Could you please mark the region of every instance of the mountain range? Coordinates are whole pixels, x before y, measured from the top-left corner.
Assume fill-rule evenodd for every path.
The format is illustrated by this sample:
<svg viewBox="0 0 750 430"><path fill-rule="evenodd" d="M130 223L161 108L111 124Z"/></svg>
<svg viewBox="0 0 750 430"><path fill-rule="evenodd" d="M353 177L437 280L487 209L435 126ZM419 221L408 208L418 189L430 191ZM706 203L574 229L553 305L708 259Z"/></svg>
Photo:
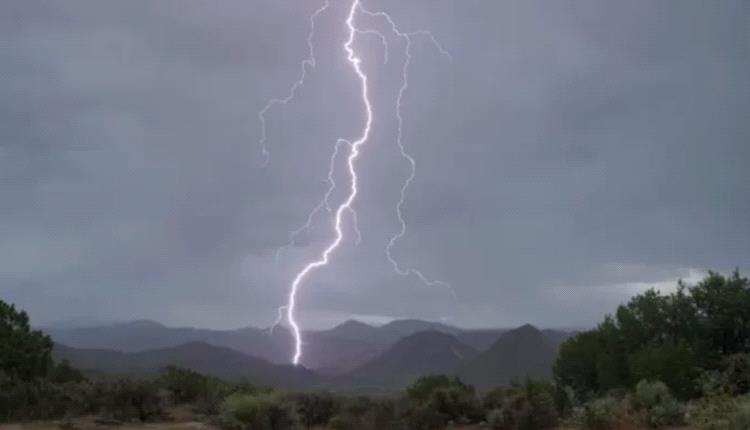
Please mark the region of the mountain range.
<svg viewBox="0 0 750 430"><path fill-rule="evenodd" d="M296 389L319 388L397 389L402 387L418 376L435 373L456 374L481 389L507 384L513 377L527 375L537 377L549 376L558 345L571 334L557 330L539 330L529 324L513 330L499 329L465 330L440 323L417 320L398 320L378 327L352 320L328 330L304 332L306 349L302 366L288 366L292 343L291 334L282 326L269 331L250 327L232 330L212 330L189 328L172 328L153 321L140 321L81 328L62 327L45 329L56 343L55 355L87 371L111 373L148 373L170 364L186 367L206 374L233 379L244 378L256 383Z"/></svg>
<svg viewBox="0 0 750 430"><path fill-rule="evenodd" d="M216 346L201 342L190 342L175 347L127 353L118 351L95 349L78 349L56 344L52 355L59 359L66 359L75 366L87 372L121 374L148 374L155 373L167 366L172 365L191 369L201 373L231 380L246 380L255 384L290 389L300 389L311 388L324 383L325 378L301 366L274 364L262 359L244 354L229 348Z"/></svg>

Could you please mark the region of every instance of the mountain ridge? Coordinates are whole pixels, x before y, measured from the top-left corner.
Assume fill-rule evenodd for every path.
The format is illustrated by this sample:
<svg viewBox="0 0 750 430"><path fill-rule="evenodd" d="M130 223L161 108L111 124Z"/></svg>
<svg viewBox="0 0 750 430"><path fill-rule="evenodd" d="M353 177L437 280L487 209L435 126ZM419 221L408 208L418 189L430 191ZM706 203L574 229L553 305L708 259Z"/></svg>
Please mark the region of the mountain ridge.
<svg viewBox="0 0 750 430"><path fill-rule="evenodd" d="M419 376L438 373L450 373L458 368L478 352L472 348L460 342L455 336L435 330L428 330L409 335L396 342L392 347L346 375L352 380L359 381L372 385L379 386L401 388Z"/></svg>
<svg viewBox="0 0 750 430"><path fill-rule="evenodd" d="M197 341L183 344L173 347L129 353L102 349L84 349L74 348L61 344L55 344L53 355L56 359L65 359L75 366L87 372L122 374L133 374L154 373L167 366L173 365L190 369L204 374L227 379L246 379L256 384L298 389L310 388L324 383L325 379L314 372L301 366L274 364L260 358L247 355L229 348L216 346Z"/></svg>
<svg viewBox="0 0 750 430"><path fill-rule="evenodd" d="M530 324L526 324L502 334L487 350L481 352L463 366L456 374L463 380L481 390L502 386L506 386L515 378L523 377L542 378L548 378L552 376L552 367L557 354L556 348L543 332Z"/></svg>

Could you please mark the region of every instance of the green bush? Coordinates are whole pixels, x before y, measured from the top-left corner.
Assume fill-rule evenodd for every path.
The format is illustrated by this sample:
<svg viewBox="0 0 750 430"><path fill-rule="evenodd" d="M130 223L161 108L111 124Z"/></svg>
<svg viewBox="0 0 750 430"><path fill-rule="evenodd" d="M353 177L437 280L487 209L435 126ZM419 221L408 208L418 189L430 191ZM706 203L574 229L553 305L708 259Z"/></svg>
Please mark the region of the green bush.
<svg viewBox="0 0 750 430"><path fill-rule="evenodd" d="M750 353L743 353L739 354L734 354L727 357L723 360L722 374L726 382L730 394L736 396L750 393Z"/></svg>
<svg viewBox="0 0 750 430"><path fill-rule="evenodd" d="M406 389L409 399L418 402L427 401L435 390L442 388L450 387L456 385L465 385L457 378L452 378L446 375L431 375L418 378Z"/></svg>
<svg viewBox="0 0 750 430"><path fill-rule="evenodd" d="M493 409L488 413L486 421L490 428L497 430L505 430L512 429L514 425L514 418L510 410L502 407L502 404L500 407Z"/></svg>
<svg viewBox="0 0 750 430"><path fill-rule="evenodd" d="M165 417L168 404L168 393L160 388L156 380L141 378L119 377L112 379L104 379L95 382L93 389L92 407L98 414L121 420L134 420L147 421Z"/></svg>
<svg viewBox="0 0 750 430"><path fill-rule="evenodd" d="M217 415L221 412L223 401L238 390L227 382L214 378L209 378L206 382L204 389L199 392L193 404L193 408L195 412L210 416Z"/></svg>
<svg viewBox="0 0 750 430"><path fill-rule="evenodd" d="M609 397L598 398L588 402L574 412L573 423L578 427L585 430L614 430L620 428L624 422L628 421L627 409L624 405L622 401L614 397L608 396Z"/></svg>
<svg viewBox="0 0 750 430"><path fill-rule="evenodd" d="M690 424L695 427L702 430L745 430L750 429L750 398L746 397L740 398L733 398L726 396L713 396L704 398L694 403L688 413Z"/></svg>
<svg viewBox="0 0 750 430"><path fill-rule="evenodd" d="M30 381L0 384L0 421L38 419L49 419L60 418L67 414L80 414L88 411L91 397L89 383L79 383L71 382L63 384L56 384L44 379Z"/></svg>
<svg viewBox="0 0 750 430"><path fill-rule="evenodd" d="M300 418L300 422L308 428L315 426L319 426L326 425L336 413L339 407L339 403L336 397L330 393L326 392L315 392L313 393L302 393L295 396L295 401L297 412Z"/></svg>
<svg viewBox="0 0 750 430"><path fill-rule="evenodd" d="M81 371L71 366L67 360L63 360L58 363L53 363L48 374L47 379L54 383L61 384L72 382L77 383L81 383L87 380Z"/></svg>
<svg viewBox="0 0 750 430"><path fill-rule="evenodd" d="M361 429L362 425L362 421L361 417L358 417L351 413L345 412L337 415L331 418L328 425L332 430L357 430Z"/></svg>
<svg viewBox="0 0 750 430"><path fill-rule="evenodd" d="M169 391L173 399L177 403L195 402L207 389L211 378L189 369L181 368L174 366L169 366L161 370L157 383L162 387Z"/></svg>
<svg viewBox="0 0 750 430"><path fill-rule="evenodd" d="M407 428L411 430L430 430L443 429L450 420L449 416L436 410L429 406L422 404L412 406L406 415Z"/></svg>
<svg viewBox="0 0 750 430"><path fill-rule="evenodd" d="M473 388L466 386L453 386L436 389L431 395L426 405L434 410L447 417L449 421L453 421L461 424L476 422L482 419L483 412L480 406L479 401L474 392Z"/></svg>
<svg viewBox="0 0 750 430"><path fill-rule="evenodd" d="M409 407L409 403L404 399L392 397L374 399L361 396L346 398L339 398L337 404L337 413L329 420L328 427L335 430L380 430L384 429L395 430L413 427L405 427L405 420L413 412ZM416 424L422 417L413 419ZM418 428L422 424L417 424Z"/></svg>
<svg viewBox="0 0 750 430"><path fill-rule="evenodd" d="M483 394L481 400L482 407L486 410L489 411L502 407L505 400L506 394L506 390L503 388L495 388Z"/></svg>
<svg viewBox="0 0 750 430"><path fill-rule="evenodd" d="M415 420L431 424L440 417L444 424L450 421L464 423L480 421L483 416L481 405L473 387L464 383L457 378L452 378L445 375L432 375L417 379L407 390L407 395L413 404L412 417L423 417ZM421 409L428 409L437 413L432 414Z"/></svg>
<svg viewBox="0 0 750 430"><path fill-rule="evenodd" d="M653 382L642 380L637 385L634 392L630 398L631 406L643 424L653 428L657 428L669 425L674 425L681 424L684 420L684 409L680 403L676 401L665 384L659 380Z"/></svg>
<svg viewBox="0 0 750 430"><path fill-rule="evenodd" d="M294 428L297 423L297 417L290 403L277 393L241 394L237 393L228 397L221 406L221 422L224 427L232 429L265 430L285 430Z"/></svg>
<svg viewBox="0 0 750 430"><path fill-rule="evenodd" d="M402 418L406 411L406 403L403 399L395 398L376 399L362 418L362 426L359 430L381 430L385 429L392 430L397 430L406 428Z"/></svg>
<svg viewBox="0 0 750 430"><path fill-rule="evenodd" d="M501 395L497 392L493 396L497 404L487 417L488 422L494 429L503 430L542 430L552 428L556 426L558 419L555 403L555 389L553 385L547 382L527 379L523 382L514 381L508 389Z"/></svg>

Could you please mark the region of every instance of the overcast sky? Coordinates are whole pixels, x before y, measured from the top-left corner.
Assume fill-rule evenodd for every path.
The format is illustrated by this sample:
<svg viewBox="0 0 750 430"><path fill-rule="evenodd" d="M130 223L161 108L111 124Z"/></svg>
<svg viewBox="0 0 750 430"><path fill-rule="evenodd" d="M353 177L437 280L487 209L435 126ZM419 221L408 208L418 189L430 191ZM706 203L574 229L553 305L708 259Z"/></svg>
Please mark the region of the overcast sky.
<svg viewBox="0 0 750 430"><path fill-rule="evenodd" d="M650 286L670 288L678 277L696 281L705 270L750 269L750 3L744 0L598 1L362 0L370 9L389 11L406 32L428 28L452 55L451 61L424 39L415 39L409 89L404 98L404 143L417 160L417 174L403 208L409 231L393 250L400 262L450 284L456 293L394 274L385 256L386 243L399 228L394 208L408 169L395 144L395 107L403 49L393 38L387 65L381 40L362 34L355 45L370 79L374 113L373 131L359 158L360 193L355 205L363 240L356 246L350 222L345 222L346 238L328 268L314 273L301 288L299 315L306 327L325 327L351 317L380 322L401 316L440 320L468 327L509 326L529 322L544 326L578 326L592 324L631 295ZM209 327L268 326L283 302L294 273L324 248L332 236L330 220L324 212L275 264L275 254L325 193L328 158L338 138L356 138L364 122L358 83L344 56L344 16L350 0L336 0L320 18L314 43L317 65L294 101L268 111L269 164L264 168L257 115L269 98L285 95L307 53L308 17L323 0L127 1L2 1L0 23L0 297L29 310L35 322L155 319L170 324ZM347 182L339 175L333 201L341 201ZM382 28L382 21L361 19L361 25Z"/></svg>

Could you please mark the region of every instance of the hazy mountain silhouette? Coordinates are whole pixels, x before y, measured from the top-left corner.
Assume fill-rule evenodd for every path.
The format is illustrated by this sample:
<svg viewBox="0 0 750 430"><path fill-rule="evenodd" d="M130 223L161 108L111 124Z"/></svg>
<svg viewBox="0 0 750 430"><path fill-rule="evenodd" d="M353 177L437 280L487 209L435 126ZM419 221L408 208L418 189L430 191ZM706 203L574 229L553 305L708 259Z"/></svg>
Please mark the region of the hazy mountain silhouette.
<svg viewBox="0 0 750 430"><path fill-rule="evenodd" d="M109 350L95 349L78 349L59 344L55 345L54 356L59 359L68 359L74 366L89 372L121 374L130 374L153 373L166 366L171 365L187 368L206 374L228 379L246 379L252 383L285 388L304 389L323 383L324 379L306 368L299 366L272 364L265 360L247 355L229 348L210 345L202 342L191 342L177 346L160 349L127 353Z"/></svg>
<svg viewBox="0 0 750 430"><path fill-rule="evenodd" d="M389 349L353 371L347 375L351 380L355 380L364 385L399 388L404 386L418 376L437 373L449 373L457 369L463 364L476 355L476 350L462 343L452 335L437 331L431 330L412 334L398 341Z"/></svg>
<svg viewBox="0 0 750 430"><path fill-rule="evenodd" d="M73 348L118 351L128 353L172 348L192 342L201 342L220 347L230 348L238 352L278 364L288 364L292 351L292 337L287 329L280 326L271 331L250 327L232 330L217 330L168 327L155 321L140 320L131 322L105 325L94 327L54 327L45 329L56 342ZM452 335L462 344L478 351L485 351L508 331L503 329L465 330L440 323L408 319L394 321L381 326L374 326L354 320L350 320L328 330L308 331L304 333L306 346L303 361L304 366L326 375L345 375L383 354L401 340L414 334L431 331ZM554 348L569 335L565 332L554 330L544 330Z"/></svg>
<svg viewBox="0 0 750 430"><path fill-rule="evenodd" d="M341 339L361 341L366 340L371 340L380 341L381 334L380 327L373 326L356 320L348 320L330 329L322 331L314 332L327 335Z"/></svg>
<svg viewBox="0 0 750 430"><path fill-rule="evenodd" d="M505 333L510 330L506 329L476 329L472 330L464 330L455 336L462 342L470 346L479 351L482 351L487 349L493 344Z"/></svg>
<svg viewBox="0 0 750 430"><path fill-rule="evenodd" d="M555 350L556 352L562 343L576 334L576 331L567 331L551 329L543 329L542 332L546 337Z"/></svg>
<svg viewBox="0 0 750 430"><path fill-rule="evenodd" d="M51 327L45 329L56 342L76 348L91 349L102 349L125 352L135 352L174 347L191 342L204 342L212 345L225 347L279 364L288 363L292 352L292 336L285 327L276 327L273 331L249 327L232 330L217 330L168 327L152 320L139 320L130 322L90 327ZM307 346L303 363L308 367L323 370L334 375L347 372L382 352L404 336L429 329L458 334L459 329L438 323L415 320L400 320L378 327L351 320L328 330L304 332Z"/></svg>
<svg viewBox="0 0 750 430"><path fill-rule="evenodd" d="M463 366L457 373L462 379L480 389L486 389L494 387L508 385L513 378L528 376L538 378L547 378L551 376L553 363L556 356L556 350L548 338L538 329L528 324L503 334L490 348L480 353Z"/></svg>
<svg viewBox="0 0 750 430"><path fill-rule="evenodd" d="M126 352L134 352L174 347L191 342L204 342L212 345L230 348L243 353L254 356L276 363L287 362L291 353L292 343L289 332L283 329L268 331L250 327L232 330L217 330L186 328L172 328L150 320L140 320L131 322L84 328L47 328L46 330L56 342L75 348L102 349Z"/></svg>

